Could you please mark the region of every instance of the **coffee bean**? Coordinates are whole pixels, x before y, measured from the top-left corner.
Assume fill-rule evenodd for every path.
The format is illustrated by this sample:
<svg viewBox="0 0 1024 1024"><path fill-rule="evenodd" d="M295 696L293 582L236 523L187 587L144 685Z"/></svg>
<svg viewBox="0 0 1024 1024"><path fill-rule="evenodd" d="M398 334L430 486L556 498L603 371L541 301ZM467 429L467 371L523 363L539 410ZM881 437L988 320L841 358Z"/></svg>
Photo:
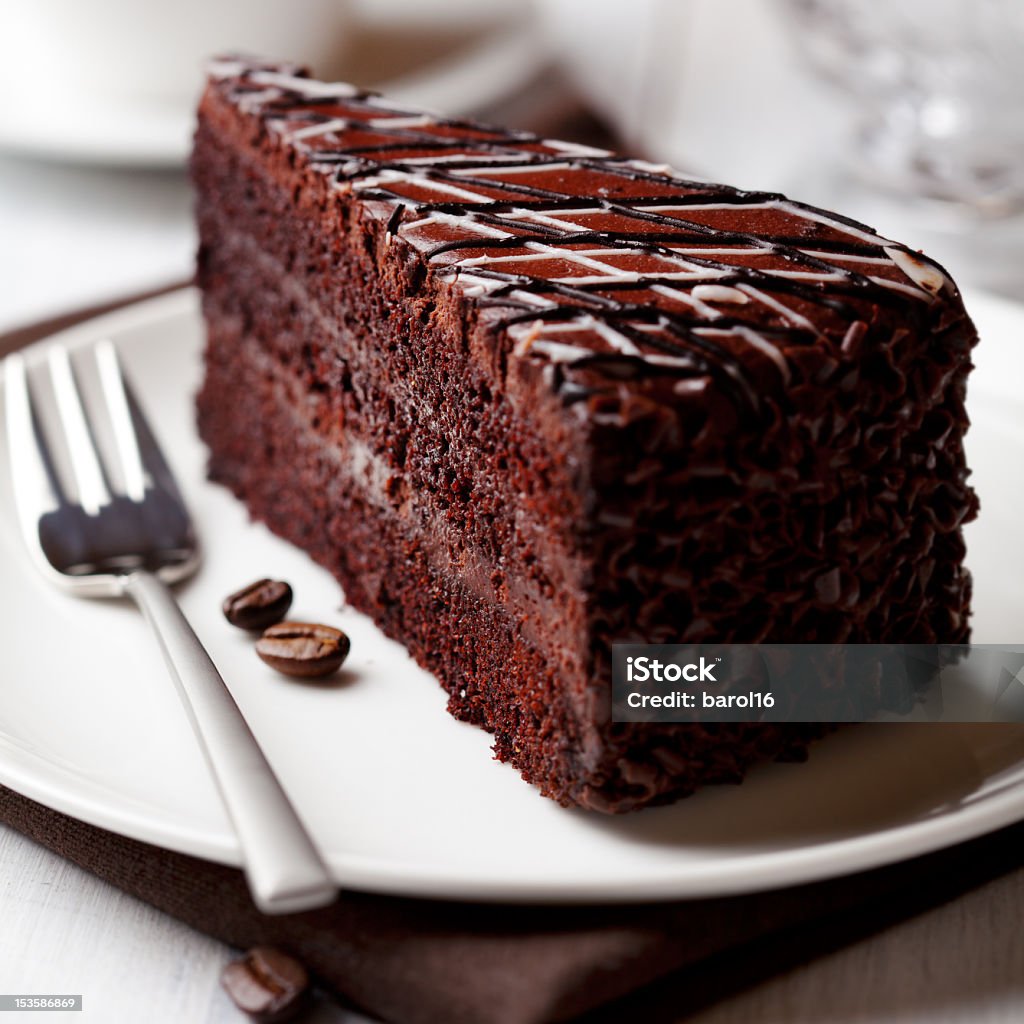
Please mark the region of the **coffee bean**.
<svg viewBox="0 0 1024 1024"><path fill-rule="evenodd" d="M309 988L309 977L303 965L289 955L271 947L256 947L247 952L242 959L228 964L221 973L221 984L237 1007L261 1024L275 1024L291 1019L304 1008Z"/></svg>
<svg viewBox="0 0 1024 1024"><path fill-rule="evenodd" d="M339 668L349 653L350 641L346 634L339 630L325 625L293 622L282 622L268 628L256 644L256 651L261 659L276 670L290 676L311 678L329 675Z"/></svg>
<svg viewBox="0 0 1024 1024"><path fill-rule="evenodd" d="M245 630L262 630L283 620L292 602L292 589L286 582L261 579L234 593L225 599L222 606L223 614L231 624Z"/></svg>

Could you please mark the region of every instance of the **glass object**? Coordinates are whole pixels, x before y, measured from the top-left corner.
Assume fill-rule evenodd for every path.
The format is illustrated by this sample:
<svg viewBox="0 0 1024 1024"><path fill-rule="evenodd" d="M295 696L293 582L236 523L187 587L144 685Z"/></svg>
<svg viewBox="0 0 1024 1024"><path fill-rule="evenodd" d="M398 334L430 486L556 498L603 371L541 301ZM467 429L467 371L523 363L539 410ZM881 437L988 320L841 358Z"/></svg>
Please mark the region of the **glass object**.
<svg viewBox="0 0 1024 1024"><path fill-rule="evenodd" d="M903 0L881 3L876 0L786 0L797 43L816 70L842 88L858 105L858 123L853 170L863 184L905 197L918 197L964 208L974 214L998 216L1024 208L1024 2L1020 0Z"/></svg>

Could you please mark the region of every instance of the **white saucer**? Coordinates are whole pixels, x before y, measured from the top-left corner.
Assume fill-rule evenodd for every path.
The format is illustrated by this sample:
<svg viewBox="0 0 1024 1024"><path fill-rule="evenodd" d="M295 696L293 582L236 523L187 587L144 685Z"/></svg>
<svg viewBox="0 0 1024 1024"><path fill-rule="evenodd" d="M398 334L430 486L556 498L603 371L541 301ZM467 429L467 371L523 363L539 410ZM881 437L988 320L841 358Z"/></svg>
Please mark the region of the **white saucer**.
<svg viewBox="0 0 1024 1024"><path fill-rule="evenodd" d="M386 94L394 103L441 111L450 116L470 116L485 111L515 93L538 75L545 63L544 53L529 26L511 26L500 18L492 29L445 38L425 29L418 38L393 27L358 26L342 69L347 79ZM42 88L18 89L16 82L8 82L0 66L0 91L17 99L0 105L0 150L47 159L110 166L175 167L183 165L189 153L194 126L193 105L168 104L139 97L105 97L64 89L57 95L49 95ZM432 56L424 65L423 52Z"/></svg>

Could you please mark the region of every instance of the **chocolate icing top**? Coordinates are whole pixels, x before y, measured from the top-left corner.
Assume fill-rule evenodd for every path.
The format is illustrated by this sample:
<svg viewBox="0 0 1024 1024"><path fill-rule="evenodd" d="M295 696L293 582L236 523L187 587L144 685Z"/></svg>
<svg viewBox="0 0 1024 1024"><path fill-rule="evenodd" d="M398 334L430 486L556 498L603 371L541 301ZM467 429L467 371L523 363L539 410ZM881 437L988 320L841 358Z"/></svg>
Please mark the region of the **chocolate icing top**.
<svg viewBox="0 0 1024 1024"><path fill-rule="evenodd" d="M746 191L682 177L668 168L526 133L399 109L348 84L316 82L301 67L225 59L211 65L211 78L240 108L261 118L267 130L296 149L310 166L361 198L386 225L387 239L400 238L420 253L435 274L451 281L469 300L495 313L513 355L563 368L585 366L611 379L655 375L671 379L680 394L716 382L743 407L756 412L767 377L784 390L792 375L787 350L825 344L838 351L875 322L919 324L956 298L956 288L939 265L853 221L770 193ZM566 384L564 371L551 376Z"/></svg>

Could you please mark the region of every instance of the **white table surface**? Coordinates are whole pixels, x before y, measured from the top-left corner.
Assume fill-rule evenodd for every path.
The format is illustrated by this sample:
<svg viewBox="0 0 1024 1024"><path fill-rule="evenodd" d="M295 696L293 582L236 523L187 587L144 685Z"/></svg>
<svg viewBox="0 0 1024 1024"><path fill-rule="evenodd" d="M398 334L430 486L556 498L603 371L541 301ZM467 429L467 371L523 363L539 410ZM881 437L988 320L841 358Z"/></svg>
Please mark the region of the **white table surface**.
<svg viewBox="0 0 1024 1024"><path fill-rule="evenodd" d="M219 988L216 977L231 951L60 859L9 829L0 827L0 993L83 993L87 1010L81 1014L10 1014L6 1020L136 1021L226 1024L242 1019ZM1024 1020L1024 870L959 899L730 998L692 1018L704 1024L832 1022L836 1024L1007 1024ZM0 330L189 276L194 246L187 187L182 173L73 168L0 156ZM687 103L686 95L671 116L688 119L696 136L704 129L711 174L726 177L736 156L725 143L714 145L715 108ZM321 1002L310 1020L354 1024L365 1019ZM1024 262L1017 253L1000 289L1013 296L1024 282ZM754 7L747 3L749 39L765 39ZM744 82L730 79L719 102L726 105ZM782 175L785 168L767 158L761 145L765 174ZM757 184L748 160L740 184ZM694 5L697 20L709 16L706 0ZM692 57L691 77L699 78L699 67L700 54ZM950 269L970 278L968 265Z"/></svg>
<svg viewBox="0 0 1024 1024"><path fill-rule="evenodd" d="M11 830L0 825L0 994L82 994L83 1012L5 1012L3 1022L25 1019L40 1024L58 1019L80 1024L90 1021L114 1024L121 1021L176 1022L191 1024L240 1024L244 1019L221 988L218 979L222 967L237 954L229 948L128 895ZM308 1018L309 1024L364 1024L366 1018L339 1008L334 1002L320 996Z"/></svg>

